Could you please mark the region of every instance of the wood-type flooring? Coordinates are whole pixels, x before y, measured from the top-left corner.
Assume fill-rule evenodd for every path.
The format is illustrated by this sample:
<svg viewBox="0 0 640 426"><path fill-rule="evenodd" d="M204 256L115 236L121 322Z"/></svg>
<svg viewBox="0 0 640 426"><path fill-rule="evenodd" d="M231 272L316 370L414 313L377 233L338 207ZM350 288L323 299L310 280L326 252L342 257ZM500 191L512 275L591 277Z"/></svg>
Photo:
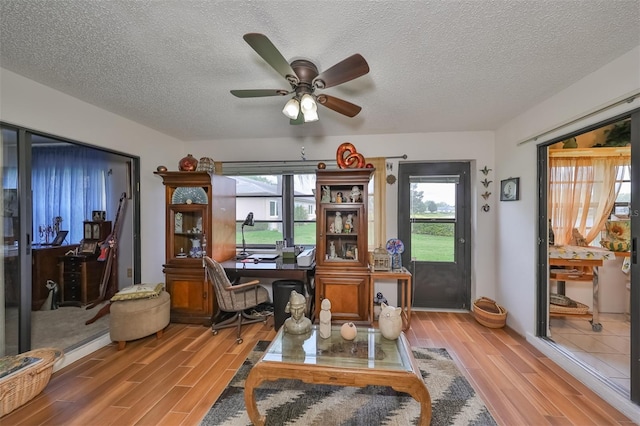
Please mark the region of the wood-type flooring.
<svg viewBox="0 0 640 426"><path fill-rule="evenodd" d="M243 327L243 344L235 344L235 329L225 329L214 337L209 328L196 325L170 324L160 340L153 336L127 343L125 350L117 351L117 345L111 344L54 373L46 389L29 403L0 419L1 425L172 425L198 425L258 340L271 340L275 335L271 318L266 325L259 323ZM630 425L634 423L566 372L509 328L491 329L479 325L470 314L413 311L411 327L406 334L412 346L446 348L460 369L480 395L499 425Z"/></svg>

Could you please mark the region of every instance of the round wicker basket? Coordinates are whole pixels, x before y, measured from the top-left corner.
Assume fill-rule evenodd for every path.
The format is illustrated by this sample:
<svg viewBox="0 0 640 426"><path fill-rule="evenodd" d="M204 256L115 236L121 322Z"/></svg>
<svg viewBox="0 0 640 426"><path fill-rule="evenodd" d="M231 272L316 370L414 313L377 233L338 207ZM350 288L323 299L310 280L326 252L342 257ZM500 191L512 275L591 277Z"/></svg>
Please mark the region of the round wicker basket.
<svg viewBox="0 0 640 426"><path fill-rule="evenodd" d="M482 297L473 302L473 311L476 321L482 325L491 328L501 328L506 325L507 310L488 297Z"/></svg>
<svg viewBox="0 0 640 426"><path fill-rule="evenodd" d="M46 386L50 379L55 362L62 356L62 351L54 348L42 348L26 352L20 355L26 357L39 358L41 361L21 369L14 373L0 379L0 417L1 417L13 411L37 396Z"/></svg>

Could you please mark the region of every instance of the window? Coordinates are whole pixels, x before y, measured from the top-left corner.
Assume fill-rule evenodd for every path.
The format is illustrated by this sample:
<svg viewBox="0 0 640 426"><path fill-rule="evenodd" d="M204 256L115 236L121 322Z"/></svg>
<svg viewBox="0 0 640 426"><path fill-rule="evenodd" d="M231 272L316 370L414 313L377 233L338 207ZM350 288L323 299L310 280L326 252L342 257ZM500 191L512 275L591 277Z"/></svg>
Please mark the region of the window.
<svg viewBox="0 0 640 426"><path fill-rule="evenodd" d="M273 200L269 202L269 216L272 217L278 217L278 202Z"/></svg>
<svg viewBox="0 0 640 426"><path fill-rule="evenodd" d="M316 164L309 161L264 161L260 162L226 162L219 164L223 174L236 180L236 247L242 247L241 225L249 212L254 212L255 226L244 228L246 245L250 248L275 248L275 241L285 240L289 246L296 245L308 246L316 244L315 179ZM369 245L371 250L386 241L385 199L386 167L385 159L381 157L366 159L373 164L376 170L369 186ZM328 167L337 167L335 162L324 160Z"/></svg>
<svg viewBox="0 0 640 426"><path fill-rule="evenodd" d="M298 174L268 175L228 175L236 180L236 243L239 247L242 243L241 226L249 212L254 212L254 227L244 227L246 246L250 248L275 248L275 241L285 240L289 246L298 245L315 245L315 197L313 193L315 188L315 173Z"/></svg>

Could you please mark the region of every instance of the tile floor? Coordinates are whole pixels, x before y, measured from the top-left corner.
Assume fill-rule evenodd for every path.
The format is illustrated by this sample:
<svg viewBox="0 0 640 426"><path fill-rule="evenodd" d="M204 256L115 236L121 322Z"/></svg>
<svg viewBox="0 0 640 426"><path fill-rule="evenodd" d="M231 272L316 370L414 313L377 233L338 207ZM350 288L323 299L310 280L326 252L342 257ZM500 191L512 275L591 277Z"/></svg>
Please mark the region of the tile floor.
<svg viewBox="0 0 640 426"><path fill-rule="evenodd" d="M553 341L571 353L578 359L592 368L628 394L630 393L630 323L624 314L601 314L599 319L603 329L599 332L593 331L589 319L565 317L554 317L550 319L550 336Z"/></svg>

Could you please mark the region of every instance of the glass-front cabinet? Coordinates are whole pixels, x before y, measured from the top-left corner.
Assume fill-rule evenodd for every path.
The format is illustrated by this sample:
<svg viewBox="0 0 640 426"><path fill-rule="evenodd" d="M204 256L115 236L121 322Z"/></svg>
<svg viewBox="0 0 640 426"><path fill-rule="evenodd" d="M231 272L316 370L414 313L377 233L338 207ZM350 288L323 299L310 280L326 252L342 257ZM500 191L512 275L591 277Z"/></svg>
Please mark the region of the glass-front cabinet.
<svg viewBox="0 0 640 426"><path fill-rule="evenodd" d="M369 308L370 286L368 275L368 185L374 169L365 169L316 170L316 214L317 226L316 257L316 317L318 317L320 301L325 298L331 300L332 320L349 321L365 324L371 323L371 313Z"/></svg>
<svg viewBox="0 0 640 426"><path fill-rule="evenodd" d="M211 318L216 309L214 292L206 278L202 257L206 255L218 261L227 260L235 256L235 180L206 172L153 172L162 177L166 190L166 259L164 270L167 290L171 296L171 322L210 324Z"/></svg>

